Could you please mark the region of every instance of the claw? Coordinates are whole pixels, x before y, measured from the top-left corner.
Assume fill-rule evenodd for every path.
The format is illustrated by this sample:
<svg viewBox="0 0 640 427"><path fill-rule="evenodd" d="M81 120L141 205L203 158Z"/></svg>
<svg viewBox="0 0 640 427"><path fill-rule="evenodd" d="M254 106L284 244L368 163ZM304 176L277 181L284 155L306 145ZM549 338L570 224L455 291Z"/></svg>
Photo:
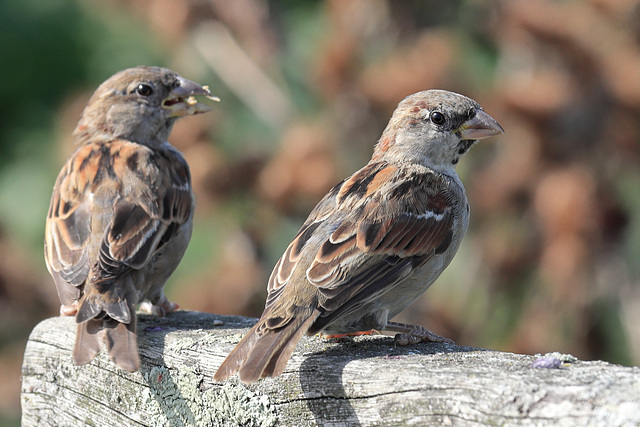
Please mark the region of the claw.
<svg viewBox="0 0 640 427"><path fill-rule="evenodd" d="M170 301L164 296L163 299L157 304L153 304L147 301L141 303L139 309L140 312L157 316L162 317L166 316L169 313L175 311L179 309L179 305Z"/></svg>

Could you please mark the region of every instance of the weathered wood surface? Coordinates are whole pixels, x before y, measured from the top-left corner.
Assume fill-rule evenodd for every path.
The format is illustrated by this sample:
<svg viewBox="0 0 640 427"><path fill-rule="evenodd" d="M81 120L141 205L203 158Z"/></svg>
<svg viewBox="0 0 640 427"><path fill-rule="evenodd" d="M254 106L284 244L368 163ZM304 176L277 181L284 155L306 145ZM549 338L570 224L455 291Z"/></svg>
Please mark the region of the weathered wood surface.
<svg viewBox="0 0 640 427"><path fill-rule="evenodd" d="M182 311L163 318L139 316L139 345L142 362L141 372L130 374L115 367L103 351L90 365L75 367L70 359L76 325L71 318L51 318L40 323L33 331L27 345L24 359L22 393L23 426L74 425L115 426L151 426L236 425L251 426L362 425L565 425L640 425L640 369L617 366L602 362L577 361L563 364L560 369L541 369L531 367L536 357L441 344L423 343L402 348L394 346L392 338L384 336L363 337L347 342L328 341L319 337L303 338L282 377L244 386L235 377L224 383L213 383L212 376L219 364L255 319Z"/></svg>

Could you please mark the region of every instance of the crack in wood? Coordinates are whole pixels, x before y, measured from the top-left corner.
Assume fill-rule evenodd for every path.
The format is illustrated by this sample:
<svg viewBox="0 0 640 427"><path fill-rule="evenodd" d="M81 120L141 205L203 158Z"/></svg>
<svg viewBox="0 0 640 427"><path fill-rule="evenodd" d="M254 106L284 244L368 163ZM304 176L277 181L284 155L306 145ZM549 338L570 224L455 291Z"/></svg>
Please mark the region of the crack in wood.
<svg viewBox="0 0 640 427"><path fill-rule="evenodd" d="M131 374L117 369L103 352L89 365L76 367L70 359L76 325L68 319L54 318L43 321L33 331L26 348L23 367L22 424L27 427L58 423L112 425L118 422L143 426L157 424L158 417L176 425L233 414L243 409L234 405L243 402L250 404L244 420L255 420L264 415L271 426L277 414L278 425L355 424L361 426L387 424L439 425L445 420L454 423L533 425L640 425L640 370L599 362L576 361L561 369L532 369L533 356L441 345L419 344L411 348L390 349L387 342L376 337L360 337L346 345L328 343L313 337L302 339L283 376L247 386L240 384L236 378L222 383L213 383L212 375L232 344L228 337L242 336L251 322L194 312L176 312L156 323L152 317L141 317L141 328L161 324L164 330L140 338L143 372ZM151 374L165 372L168 378L157 385ZM223 327L205 328L215 319L223 320ZM171 405L180 404L186 412L180 412ZM145 354L159 355L149 359Z"/></svg>

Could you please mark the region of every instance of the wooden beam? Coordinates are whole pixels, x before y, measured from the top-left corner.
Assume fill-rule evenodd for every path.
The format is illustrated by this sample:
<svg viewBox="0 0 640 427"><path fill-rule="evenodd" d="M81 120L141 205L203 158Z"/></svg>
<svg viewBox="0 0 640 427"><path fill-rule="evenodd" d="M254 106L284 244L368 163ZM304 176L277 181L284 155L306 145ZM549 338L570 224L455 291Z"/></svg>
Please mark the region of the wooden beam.
<svg viewBox="0 0 640 427"><path fill-rule="evenodd" d="M536 364L555 368L532 368L536 357L452 345L425 343L397 348L390 336L359 337L345 342L329 341L317 336L302 339L282 376L245 387L235 376L223 383L212 382L212 376L218 366L256 319L180 311L163 318L139 315L139 346L142 364L141 372L129 373L116 368L103 351L91 364L79 367L73 365L71 355L76 327L73 318L53 318L42 321L32 332L25 351L22 390L22 425L167 426L220 425L268 426L347 425L351 426L388 425L606 425L640 425L640 370L599 361L586 362L559 355Z"/></svg>

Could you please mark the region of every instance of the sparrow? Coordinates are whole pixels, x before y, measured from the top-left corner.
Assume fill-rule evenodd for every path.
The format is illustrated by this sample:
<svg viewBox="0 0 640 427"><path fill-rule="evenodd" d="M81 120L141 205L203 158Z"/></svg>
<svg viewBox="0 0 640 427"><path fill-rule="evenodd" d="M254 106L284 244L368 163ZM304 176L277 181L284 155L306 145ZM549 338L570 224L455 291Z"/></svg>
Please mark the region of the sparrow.
<svg viewBox="0 0 640 427"><path fill-rule="evenodd" d="M46 265L53 278L61 304L61 315L74 316L78 325L72 359L78 366L90 362L106 343L111 358L118 367L134 373L140 366L136 335L136 305L144 300L150 301L152 313L163 315L178 308L163 293L164 285L181 260L191 236L195 201L191 185L190 170L184 158L167 140L177 118L208 112L212 109L194 98L199 95L214 99L206 86L201 86L166 68L140 66L118 72L101 84L89 100L73 133L78 147L62 168L56 180L46 220L44 249Z"/></svg>
<svg viewBox="0 0 640 427"><path fill-rule="evenodd" d="M504 132L501 126L473 100L462 95L442 90L426 90L409 96L399 103L376 146L368 164L331 189L312 211L275 266L268 282L266 304L261 317L225 359L214 375L214 380L221 381L238 372L240 380L246 383L281 374L302 334L355 334L372 330L397 332L396 339L402 344L424 341L453 342L422 327L389 321L429 288L452 260L468 227L470 210L463 185L455 170L458 160L479 140Z"/></svg>

